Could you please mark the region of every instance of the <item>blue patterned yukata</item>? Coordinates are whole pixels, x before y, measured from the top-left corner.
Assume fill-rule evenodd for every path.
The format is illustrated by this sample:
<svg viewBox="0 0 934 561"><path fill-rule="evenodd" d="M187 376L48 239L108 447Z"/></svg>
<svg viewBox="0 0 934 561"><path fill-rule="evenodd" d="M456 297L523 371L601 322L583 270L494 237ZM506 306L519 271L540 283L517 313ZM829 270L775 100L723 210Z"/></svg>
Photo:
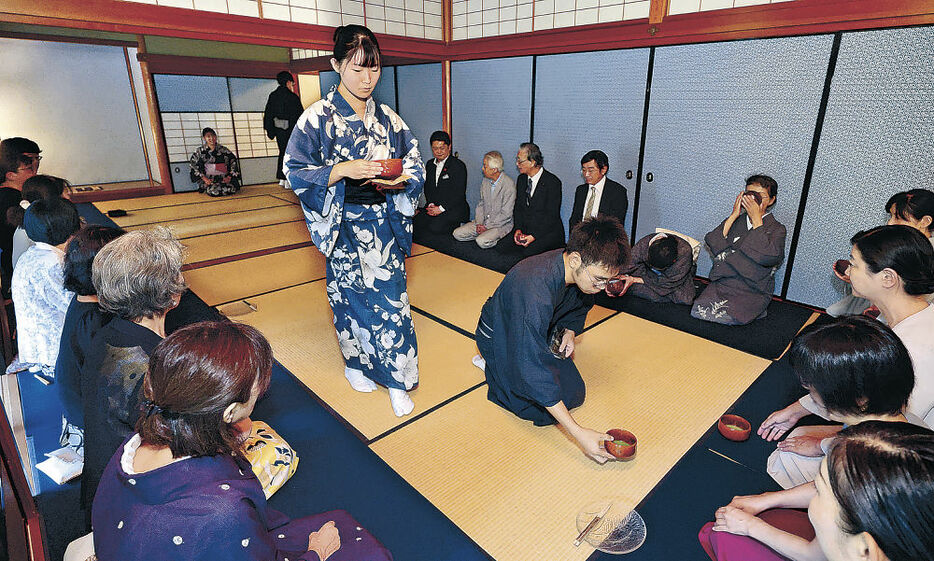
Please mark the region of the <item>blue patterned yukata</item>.
<svg viewBox="0 0 934 561"><path fill-rule="evenodd" d="M342 96L335 90L306 110L297 123L286 150L284 168L289 184L301 201L311 240L327 258L326 277L328 298L333 312L338 341L347 367L361 371L366 377L385 387L408 390L414 388L418 381L417 346L406 287L405 258L412 250L412 218L423 187L425 173L418 150L418 143L401 118L387 106L368 98L364 118L360 118ZM341 180L328 187L330 172L336 163L357 159L380 159L401 157L405 174L412 176L403 189L387 191L384 197L371 188L349 180ZM371 204L362 204L348 199L375 201Z"/></svg>

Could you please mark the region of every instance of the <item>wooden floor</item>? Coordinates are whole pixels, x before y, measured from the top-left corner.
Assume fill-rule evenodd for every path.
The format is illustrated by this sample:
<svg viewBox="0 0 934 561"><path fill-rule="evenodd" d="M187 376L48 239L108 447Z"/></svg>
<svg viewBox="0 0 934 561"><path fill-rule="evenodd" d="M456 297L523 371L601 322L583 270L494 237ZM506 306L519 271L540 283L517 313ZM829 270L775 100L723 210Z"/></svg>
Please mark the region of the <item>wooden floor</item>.
<svg viewBox="0 0 934 561"><path fill-rule="evenodd" d="M598 307L592 310L574 356L588 387L588 399L574 414L578 422L596 429L627 428L641 439L636 460L599 465L585 458L565 433L554 427L534 427L487 401L483 373L470 363L477 349L471 337L482 305L504 276L418 245L406 262L410 298L419 345L420 385L412 394L417 409L403 419L393 416L385 389L368 394L353 392L343 377L343 367L324 288L325 258L311 245L295 195L275 185L245 187L237 196L218 200L192 193L97 203L99 210L127 209L128 216L114 220L132 230L160 224L172 228L188 248L185 277L193 291L237 320L257 326L268 336L278 360L398 473L496 560L584 560L595 551L589 546L574 547L576 512L593 501L614 496L631 506L636 506L709 427L771 362L646 320ZM731 364L726 377L723 364Z"/></svg>

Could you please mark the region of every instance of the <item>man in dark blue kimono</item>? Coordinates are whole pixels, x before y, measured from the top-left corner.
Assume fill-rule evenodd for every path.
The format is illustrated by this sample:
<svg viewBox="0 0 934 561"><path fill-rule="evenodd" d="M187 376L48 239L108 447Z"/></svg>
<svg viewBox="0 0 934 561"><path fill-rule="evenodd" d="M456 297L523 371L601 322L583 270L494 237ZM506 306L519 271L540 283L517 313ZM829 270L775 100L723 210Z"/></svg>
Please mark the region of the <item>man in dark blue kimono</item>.
<svg viewBox="0 0 934 561"><path fill-rule="evenodd" d="M629 261L630 249L624 229L616 218L600 216L583 221L574 228L566 248L549 251L523 260L510 270L494 294L484 305L476 333L476 339L480 355L473 361L485 371L490 400L520 417L541 426L559 423L575 438L587 456L600 463L613 458L603 447L603 440L612 440L611 436L577 425L568 410L583 404L586 386L571 358L574 348L574 337L582 331L592 300L589 295L602 291ZM565 329L559 344L551 345L551 339Z"/></svg>

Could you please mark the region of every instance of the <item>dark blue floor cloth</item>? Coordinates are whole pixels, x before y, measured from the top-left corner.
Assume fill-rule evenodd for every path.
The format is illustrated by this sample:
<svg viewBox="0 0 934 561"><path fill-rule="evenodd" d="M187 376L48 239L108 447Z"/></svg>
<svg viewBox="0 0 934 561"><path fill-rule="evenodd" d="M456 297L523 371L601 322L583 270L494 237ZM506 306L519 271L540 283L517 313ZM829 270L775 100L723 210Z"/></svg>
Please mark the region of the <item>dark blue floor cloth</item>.
<svg viewBox="0 0 934 561"><path fill-rule="evenodd" d="M691 306L668 303L656 303L631 296L612 298L601 292L596 298L596 304L612 309L623 312L713 341L750 354L769 359L778 359L793 338L813 313L811 309L784 301L773 300L767 310L767 317L758 319L747 325L739 326L727 326L696 319L691 316ZM696 280L698 295L703 288L702 281Z"/></svg>
<svg viewBox="0 0 934 561"><path fill-rule="evenodd" d="M91 203L78 203L76 205L80 217L84 219L86 223L91 224L119 228L119 226L111 219L99 210Z"/></svg>
<svg viewBox="0 0 934 561"><path fill-rule="evenodd" d="M425 231L416 231L414 235L415 242L445 254L504 274L522 258L518 255L506 255L497 251L493 248L485 249L480 248L474 241L462 242L455 240L452 235L433 234Z"/></svg>
<svg viewBox="0 0 934 561"><path fill-rule="evenodd" d="M738 443L726 439L715 430L711 431L703 442L703 445L726 455L751 468L764 472L768 456L775 450L777 441L768 442L757 435L756 431L761 424L771 413L787 406L806 393L801 386L789 363L788 357L784 357L768 367L727 412L741 416L749 421L752 426L751 436L747 441ZM816 416L810 415L800 420L799 425L808 425L826 424L830 422Z"/></svg>
<svg viewBox="0 0 934 561"><path fill-rule="evenodd" d="M697 533L706 522L713 520L716 509L730 502L733 496L759 493L779 488L764 471L760 473L726 460L698 445L691 449L636 508L645 521L647 530L645 543L637 550L622 557L596 551L587 561L611 561L621 559L629 561L705 561L709 559L698 542Z"/></svg>
<svg viewBox="0 0 934 561"><path fill-rule="evenodd" d="M413 488L308 394L306 389L278 364L274 369L271 387L265 398L258 403L252 418L266 422L299 452L300 458L297 474L270 500L270 506L294 517L335 509L347 510L401 561L467 561L491 559L478 546L433 505Z"/></svg>

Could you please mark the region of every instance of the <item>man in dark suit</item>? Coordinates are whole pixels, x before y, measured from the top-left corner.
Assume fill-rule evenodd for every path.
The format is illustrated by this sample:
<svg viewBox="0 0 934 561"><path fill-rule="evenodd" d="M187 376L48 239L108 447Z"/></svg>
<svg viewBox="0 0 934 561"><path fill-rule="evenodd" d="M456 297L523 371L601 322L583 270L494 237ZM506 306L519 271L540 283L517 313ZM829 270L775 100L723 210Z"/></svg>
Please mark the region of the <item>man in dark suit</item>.
<svg viewBox="0 0 934 561"><path fill-rule="evenodd" d="M520 253L523 258L565 246L565 234L560 214L562 190L560 179L543 168L544 158L538 146L533 143L522 143L517 154L516 165L520 174L516 182L516 196L513 213L513 232L498 242L496 249L505 253Z"/></svg>
<svg viewBox="0 0 934 561"><path fill-rule="evenodd" d="M615 217L624 225L628 206L627 189L620 184L606 177L608 170L608 157L603 151L593 150L586 153L581 160L581 172L586 183L576 187L574 204L569 221L569 230L584 219L595 217L598 213Z"/></svg>
<svg viewBox="0 0 934 561"><path fill-rule="evenodd" d="M292 74L287 71L281 71L277 75L278 88L269 95L264 111L264 128L269 139L275 139L279 150L276 174L281 186L287 187L286 180L283 170L283 157L294 126L304 110L299 96L293 92L295 82Z"/></svg>
<svg viewBox="0 0 934 561"><path fill-rule="evenodd" d="M426 205L424 209L416 218L415 229L426 230L433 234L444 234L451 235L454 229L469 220L470 210L466 197L467 169L464 163L455 156L451 155L451 137L446 131L435 131L430 138L431 149L434 157L426 162L424 193Z"/></svg>

